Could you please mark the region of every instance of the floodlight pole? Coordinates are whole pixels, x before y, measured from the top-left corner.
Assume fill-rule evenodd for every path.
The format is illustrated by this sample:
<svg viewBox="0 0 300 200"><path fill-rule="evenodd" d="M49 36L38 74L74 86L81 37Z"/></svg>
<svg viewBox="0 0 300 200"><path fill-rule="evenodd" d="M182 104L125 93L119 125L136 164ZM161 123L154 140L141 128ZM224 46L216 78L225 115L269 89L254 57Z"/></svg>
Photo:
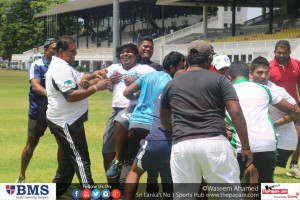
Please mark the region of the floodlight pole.
<svg viewBox="0 0 300 200"><path fill-rule="evenodd" d="M206 41L207 37L207 6L205 3L203 6L203 21L202 19L203 24L204 38Z"/></svg>
<svg viewBox="0 0 300 200"><path fill-rule="evenodd" d="M114 0L113 3L113 62L114 64L118 62L116 55L116 47L119 45L120 41L120 27L119 22L120 22L119 5L119 0Z"/></svg>

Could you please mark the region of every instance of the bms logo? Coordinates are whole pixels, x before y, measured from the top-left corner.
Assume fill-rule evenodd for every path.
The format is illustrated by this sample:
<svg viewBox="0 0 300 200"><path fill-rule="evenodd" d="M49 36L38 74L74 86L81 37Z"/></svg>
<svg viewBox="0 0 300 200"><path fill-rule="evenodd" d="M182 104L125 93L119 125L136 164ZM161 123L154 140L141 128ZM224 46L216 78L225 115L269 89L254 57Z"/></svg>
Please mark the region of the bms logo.
<svg viewBox="0 0 300 200"><path fill-rule="evenodd" d="M6 185L6 190L9 195L13 195L16 190L16 195L47 195L49 194L49 190L48 185Z"/></svg>
<svg viewBox="0 0 300 200"><path fill-rule="evenodd" d="M15 190L15 185L6 185L6 190L9 195L10 195L14 194Z"/></svg>

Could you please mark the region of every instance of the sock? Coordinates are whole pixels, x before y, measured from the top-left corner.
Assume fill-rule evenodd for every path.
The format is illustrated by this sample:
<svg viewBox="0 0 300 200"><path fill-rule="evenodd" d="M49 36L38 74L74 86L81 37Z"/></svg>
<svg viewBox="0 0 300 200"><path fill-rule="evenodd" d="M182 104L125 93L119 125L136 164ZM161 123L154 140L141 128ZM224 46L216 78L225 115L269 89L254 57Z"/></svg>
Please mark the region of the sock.
<svg viewBox="0 0 300 200"><path fill-rule="evenodd" d="M291 169L295 164L297 167L298 161L291 161L290 166Z"/></svg>

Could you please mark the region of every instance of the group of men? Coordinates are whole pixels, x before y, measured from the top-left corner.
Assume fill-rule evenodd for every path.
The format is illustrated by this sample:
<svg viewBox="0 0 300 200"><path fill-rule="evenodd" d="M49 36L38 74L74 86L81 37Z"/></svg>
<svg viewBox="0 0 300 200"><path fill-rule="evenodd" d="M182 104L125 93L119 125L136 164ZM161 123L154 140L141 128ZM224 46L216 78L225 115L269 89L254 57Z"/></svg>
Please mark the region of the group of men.
<svg viewBox="0 0 300 200"><path fill-rule="evenodd" d="M90 74L84 74L77 71L73 66L77 52L75 40L67 36L63 36L57 40L49 39L44 46L45 54L41 59L32 64L29 70L30 94L30 102L27 143L22 153L21 170L17 182L25 182L25 172L38 141L48 127L58 142L58 168L53 182L57 184L57 196L61 195L69 188L75 172L82 185L94 184L91 173L89 153L85 135L84 123L87 119L88 107L87 98L98 91L108 89L112 91L112 105L113 111L107 122L103 138L103 159L108 183L119 182L124 191L124 199L130 199L134 197L139 178L144 172L148 172L147 193L158 192L157 179L160 172L164 192L198 192L199 185L183 188L177 184L170 188L170 183L200 183L204 180L208 183L239 183L247 167L253 164L257 170L259 182L273 182L275 166L285 167L289 157L292 153L291 164L288 175L300 178L300 170L297 165L299 156L299 133L298 120L300 111L296 103L299 103L297 84L300 80L299 61L290 58L290 47L288 41L279 41L275 48L275 59L269 62L260 56L252 61L250 69L245 63L238 61L231 63L227 55L214 56L211 45L199 39L190 43L186 58L180 53L173 51L166 56L162 66L150 60L153 53L153 39L146 37L140 39L138 46L130 41L116 47L117 57L121 62ZM272 119L269 115L269 103L275 106L270 108ZM215 72L209 71L212 62ZM185 72L184 67L189 65L189 71ZM254 81L249 83L249 76ZM296 130L292 121L295 120Z"/></svg>

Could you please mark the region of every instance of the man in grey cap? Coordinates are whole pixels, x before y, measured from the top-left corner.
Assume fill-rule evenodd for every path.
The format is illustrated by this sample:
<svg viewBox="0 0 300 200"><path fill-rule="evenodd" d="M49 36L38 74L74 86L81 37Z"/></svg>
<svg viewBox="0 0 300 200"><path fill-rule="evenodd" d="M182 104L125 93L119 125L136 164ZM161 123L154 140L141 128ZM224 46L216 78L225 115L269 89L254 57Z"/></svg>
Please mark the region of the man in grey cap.
<svg viewBox="0 0 300 200"><path fill-rule="evenodd" d="M172 80L165 87L161 97L160 119L165 128L173 131L172 137L171 170L174 187L174 194L182 193L193 194L197 192L203 177L207 183L240 183L239 176L239 168L235 152L233 148L228 141L224 119L225 117L225 107L233 119L233 123L239 135L242 139L243 155L243 160L247 160L247 167L251 164L253 158L250 150L246 123L239 103L237 95L230 81L224 76L207 70L212 60L212 55L211 46L203 40L197 40L190 43L187 58L191 66L191 70ZM185 187L177 183L196 183ZM171 123L171 118L172 112L174 117L173 123Z"/></svg>
<svg viewBox="0 0 300 200"><path fill-rule="evenodd" d="M33 154L34 150L38 143L41 136L43 136L47 128L46 117L46 112L48 103L46 94L47 94L45 87L45 76L53 56L56 54L56 41L53 37L45 41L44 46L44 54L41 59L37 60L30 65L28 72L30 87L29 97L28 130L27 142L22 152L21 159L21 171L17 180L15 181L18 183L25 183L25 171L28 166ZM58 163L61 160L62 150L59 145L57 156Z"/></svg>

